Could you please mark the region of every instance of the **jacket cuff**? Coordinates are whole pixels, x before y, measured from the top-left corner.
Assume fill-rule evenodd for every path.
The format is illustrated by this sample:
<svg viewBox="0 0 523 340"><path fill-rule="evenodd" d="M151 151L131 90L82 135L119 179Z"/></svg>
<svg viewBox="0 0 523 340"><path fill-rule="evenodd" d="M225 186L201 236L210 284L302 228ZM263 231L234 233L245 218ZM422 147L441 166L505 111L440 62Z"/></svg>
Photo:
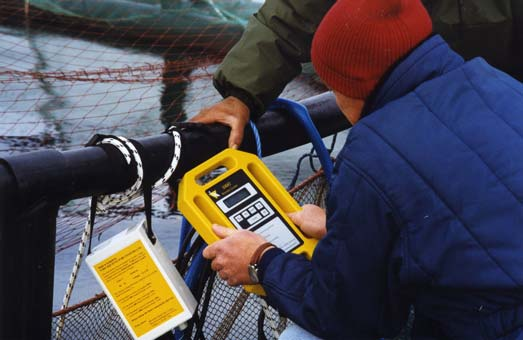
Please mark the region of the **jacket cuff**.
<svg viewBox="0 0 523 340"><path fill-rule="evenodd" d="M227 82L222 82L215 78L213 80L213 85L222 96L224 98L231 96L238 98L240 100L249 108L250 118L254 120L259 118L265 111L265 106L260 102L252 95L248 91L238 88Z"/></svg>
<svg viewBox="0 0 523 340"><path fill-rule="evenodd" d="M258 264L258 277L260 281L260 283L264 283L263 282L265 271L268 267L274 258L282 254L285 254L285 252L279 248L271 248L264 253L261 259Z"/></svg>

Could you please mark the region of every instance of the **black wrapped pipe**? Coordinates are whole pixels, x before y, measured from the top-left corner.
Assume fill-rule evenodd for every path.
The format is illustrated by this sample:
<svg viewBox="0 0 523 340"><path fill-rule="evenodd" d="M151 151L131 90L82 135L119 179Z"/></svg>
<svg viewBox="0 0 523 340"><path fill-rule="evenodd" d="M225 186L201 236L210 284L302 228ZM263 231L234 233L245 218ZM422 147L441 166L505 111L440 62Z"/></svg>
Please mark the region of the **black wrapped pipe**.
<svg viewBox="0 0 523 340"><path fill-rule="evenodd" d="M76 198L122 191L133 183L136 178L135 170L126 165L116 148L97 146L62 152L51 150L38 151L4 158L4 160L16 178L21 206L30 206L40 197L45 196L49 199L63 203ZM187 127L182 130L182 147L181 158L173 179L181 178L185 172L227 147L227 143L229 131L228 127L216 124L202 127ZM266 156L281 152L309 142L306 132L291 116L284 113L269 111L260 118L257 125L263 145L263 155ZM345 129L351 126L339 111L331 93L326 93L301 102L309 109L312 119L323 137ZM170 135L162 134L137 140L144 146L148 156L148 169L152 169L152 176L156 179L161 177L169 165L173 148L173 141ZM255 141L248 125L241 149L255 153Z"/></svg>

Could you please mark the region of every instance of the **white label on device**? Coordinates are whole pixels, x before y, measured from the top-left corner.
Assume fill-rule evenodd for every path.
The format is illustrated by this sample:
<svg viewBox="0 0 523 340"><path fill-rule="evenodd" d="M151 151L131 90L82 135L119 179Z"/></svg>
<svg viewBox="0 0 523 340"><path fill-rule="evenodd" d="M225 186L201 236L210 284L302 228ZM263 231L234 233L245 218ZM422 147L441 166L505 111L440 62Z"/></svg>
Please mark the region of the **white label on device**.
<svg viewBox="0 0 523 340"><path fill-rule="evenodd" d="M271 220L267 222L262 226L255 231L258 235L259 234L264 237L268 242L272 243L278 247L286 252L290 251L296 247L300 244L298 239L294 236L285 224L279 217L276 217Z"/></svg>

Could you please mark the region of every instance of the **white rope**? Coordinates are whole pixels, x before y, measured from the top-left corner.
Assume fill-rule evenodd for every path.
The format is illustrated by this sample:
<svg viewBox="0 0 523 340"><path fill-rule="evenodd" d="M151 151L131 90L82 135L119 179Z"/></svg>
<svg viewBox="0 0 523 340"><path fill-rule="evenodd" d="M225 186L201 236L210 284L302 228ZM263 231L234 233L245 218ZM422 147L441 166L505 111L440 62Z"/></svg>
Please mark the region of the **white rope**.
<svg viewBox="0 0 523 340"><path fill-rule="evenodd" d="M134 145L126 138L118 135L116 138L109 137L101 140L98 144L109 144L115 146L122 154L129 165L133 158L136 164L137 178L134 184L129 188L123 192L112 195L104 195L99 198L99 203L97 206L97 211L106 211L109 207L125 203L139 196L141 192L141 188L143 180L143 164L140 156Z"/></svg>
<svg viewBox="0 0 523 340"><path fill-rule="evenodd" d="M91 216L91 208L89 213L84 229L79 247L76 256L72 271L67 285L62 304L61 309L67 308L70 298L72 294L73 288L77 278L81 263L84 253L86 244L90 237L90 226L91 220L94 216ZM61 339L62 331L64 327L65 323L65 313L60 318L59 322L56 329L56 339ZM89 200L89 207L92 203L92 197Z"/></svg>
<svg viewBox="0 0 523 340"><path fill-rule="evenodd" d="M259 302L263 309L263 311L265 315L269 322L269 325L273 333L275 339L279 339L280 333L278 330L278 326L272 316L273 314L275 314L270 312L269 306L265 300L265 299L259 297Z"/></svg>
<svg viewBox="0 0 523 340"><path fill-rule="evenodd" d="M174 142L174 151L171 163L165 174L154 184L153 188L156 188L165 183L166 183L176 170L178 163L180 159L181 151L181 138L180 134L176 131L174 127L170 127L167 131L169 133L173 136Z"/></svg>
<svg viewBox="0 0 523 340"><path fill-rule="evenodd" d="M137 178L134 184L128 189L123 192L112 195L108 195L100 196L96 208L97 211L106 211L109 207L128 202L141 195L141 188L143 181L143 164L140 156L137 150L131 142L125 137L119 136L115 138L108 137L101 140L95 145L107 144L115 146L123 156L127 164L130 165L133 158L136 164ZM89 201L90 210L81 239L73 267L64 296L61 309L67 308L69 303L85 251L86 245L91 236L91 227L93 217L91 214L91 206L93 203L92 198ZM172 126L167 132L173 136L174 142L174 147L173 156L170 165L163 176L154 184L153 189L167 182L176 169L181 155L181 138L179 133ZM61 339L61 336L65 322L65 313L61 317L56 329L56 339Z"/></svg>

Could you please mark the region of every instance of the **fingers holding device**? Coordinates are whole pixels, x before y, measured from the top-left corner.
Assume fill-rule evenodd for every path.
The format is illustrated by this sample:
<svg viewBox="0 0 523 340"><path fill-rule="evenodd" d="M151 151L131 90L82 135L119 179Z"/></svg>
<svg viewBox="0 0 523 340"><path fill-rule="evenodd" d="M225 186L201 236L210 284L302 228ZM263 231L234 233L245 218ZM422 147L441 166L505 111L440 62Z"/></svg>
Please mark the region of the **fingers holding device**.
<svg viewBox="0 0 523 340"><path fill-rule="evenodd" d="M180 210L206 242L210 246L204 251L204 256L213 260L213 269L219 270L219 275L231 284L244 284L256 281L255 274L249 282L249 273L256 274L257 259L253 259L257 249L263 244L268 242L285 251L304 255L310 259L317 241L305 235L293 222L286 213L299 211L300 207L259 158L252 154L236 150L227 149L186 173L180 184L178 206ZM218 168L225 168L225 171L207 183L201 183L200 178ZM247 290L260 294L264 294L260 285ZM236 261L238 265L228 261Z"/></svg>

